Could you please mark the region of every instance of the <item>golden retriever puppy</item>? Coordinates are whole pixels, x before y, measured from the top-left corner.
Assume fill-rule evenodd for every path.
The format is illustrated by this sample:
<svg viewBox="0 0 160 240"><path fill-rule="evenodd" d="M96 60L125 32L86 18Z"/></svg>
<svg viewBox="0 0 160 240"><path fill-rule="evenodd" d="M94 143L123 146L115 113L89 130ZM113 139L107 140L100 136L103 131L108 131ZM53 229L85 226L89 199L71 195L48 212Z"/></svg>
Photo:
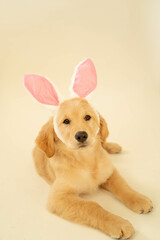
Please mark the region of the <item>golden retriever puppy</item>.
<svg viewBox="0 0 160 240"><path fill-rule="evenodd" d="M82 92L78 94L80 97L73 98L59 103L57 96L54 91L53 86L51 92L50 83L43 79L46 87L47 83L50 89L48 95L54 95L54 105L58 105L54 118L52 117L41 129L36 139L36 145L33 151L33 157L38 174L51 186L48 199L47 207L49 211L68 220L93 227L100 230L113 238L123 239L130 238L134 233L134 229L130 222L109 212L96 203L91 201L84 200L80 195L90 193L100 187L111 192L129 208L137 213L146 213L152 211L152 202L145 196L132 189L120 175L110 161L107 151L111 153L117 153L121 151L120 145L106 142L106 139L109 133L106 123L102 116L97 112L93 108L84 97L81 96ZM46 104L46 99L45 101L35 93L35 89L39 93L42 88L35 87L37 83L35 85L37 75L26 75L25 80L25 85L32 95L41 103ZM77 79L82 78L77 69ZM29 82L34 85L34 92L31 91L32 88ZM86 59L85 63L92 64L90 60ZM38 85L41 80L38 75ZM76 83L73 87L76 93ZM50 101L47 97L47 104ZM80 72L84 70L84 65ZM88 65L86 67L88 71ZM80 67L84 64L83 62Z"/></svg>

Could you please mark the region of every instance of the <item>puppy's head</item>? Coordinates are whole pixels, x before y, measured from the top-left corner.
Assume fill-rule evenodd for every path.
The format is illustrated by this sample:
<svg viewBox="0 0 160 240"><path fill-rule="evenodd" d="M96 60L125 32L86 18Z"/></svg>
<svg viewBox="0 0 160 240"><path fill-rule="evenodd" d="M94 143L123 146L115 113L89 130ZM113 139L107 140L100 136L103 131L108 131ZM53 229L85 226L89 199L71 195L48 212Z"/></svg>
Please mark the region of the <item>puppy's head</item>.
<svg viewBox="0 0 160 240"><path fill-rule="evenodd" d="M54 155L55 147L54 149L55 142L58 138L66 145L71 148L75 149L85 147L93 144L96 138L99 129L101 140L103 143L107 135L107 127L105 122L103 118L95 112L88 102L84 98L88 96L96 87L97 83L97 76L95 68L93 63L90 59L86 59L77 66L73 75L71 88L73 92L80 97L68 100L61 102L59 98L56 90L53 84L49 80L42 76L35 74L26 74L24 77L24 86L33 97L40 103L46 106L52 107L56 107L57 111L56 115L54 119L54 127L53 122L49 121L46 125L43 126L36 140L36 142L41 149L50 157Z"/></svg>
<svg viewBox="0 0 160 240"><path fill-rule="evenodd" d="M61 103L58 109L54 119L54 128L57 135L60 140L66 145L70 148L75 148L73 149L85 147L92 145L94 142L99 129L99 117L98 115L88 102L87 100L79 98L75 98L73 99L67 100Z"/></svg>

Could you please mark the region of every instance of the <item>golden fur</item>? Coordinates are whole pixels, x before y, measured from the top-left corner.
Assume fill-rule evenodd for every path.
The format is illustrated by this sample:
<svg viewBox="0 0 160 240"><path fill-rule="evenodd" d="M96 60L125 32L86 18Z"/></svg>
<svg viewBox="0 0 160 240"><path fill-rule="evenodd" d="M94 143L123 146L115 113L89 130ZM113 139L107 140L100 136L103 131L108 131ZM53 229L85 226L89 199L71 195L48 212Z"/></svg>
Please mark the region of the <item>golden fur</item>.
<svg viewBox="0 0 160 240"><path fill-rule="evenodd" d="M51 118L42 128L36 140L36 145L33 151L33 155L35 164L38 174L46 180L51 186L49 194L47 206L50 212L54 213L66 219L93 227L102 231L111 237L124 239L132 236L134 232L132 225L128 221L110 213L94 202L87 201L79 197L81 193L89 193L100 187L111 192L125 204L129 208L138 213L146 213L152 210L152 202L146 197L131 189L125 181L119 174L110 161L107 152L112 153L117 153L121 151L121 148L118 144L105 142L109 133L106 122L101 115L96 112L86 100L78 98L74 98L61 103L57 111L55 118ZM76 132L81 130L88 132L88 137L85 147L81 147L74 137ZM89 121L85 121L84 116L88 114L92 117ZM70 124L63 124L65 118L70 119Z"/></svg>

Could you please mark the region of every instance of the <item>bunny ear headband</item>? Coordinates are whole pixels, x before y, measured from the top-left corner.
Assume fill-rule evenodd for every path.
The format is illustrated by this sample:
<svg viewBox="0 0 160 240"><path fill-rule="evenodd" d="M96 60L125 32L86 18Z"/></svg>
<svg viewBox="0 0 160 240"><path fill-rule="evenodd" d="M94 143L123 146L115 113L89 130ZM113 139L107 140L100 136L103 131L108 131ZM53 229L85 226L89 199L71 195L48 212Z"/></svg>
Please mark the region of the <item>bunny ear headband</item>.
<svg viewBox="0 0 160 240"><path fill-rule="evenodd" d="M56 90L52 83L46 78L42 76L34 74L26 74L24 77L24 85L25 87L34 98L40 103L45 105L58 106L60 103L58 95ZM86 59L78 65L75 69L74 75L73 76L71 89L81 98L85 98L86 97L96 88L97 82L97 76L95 68L93 63L90 59Z"/></svg>

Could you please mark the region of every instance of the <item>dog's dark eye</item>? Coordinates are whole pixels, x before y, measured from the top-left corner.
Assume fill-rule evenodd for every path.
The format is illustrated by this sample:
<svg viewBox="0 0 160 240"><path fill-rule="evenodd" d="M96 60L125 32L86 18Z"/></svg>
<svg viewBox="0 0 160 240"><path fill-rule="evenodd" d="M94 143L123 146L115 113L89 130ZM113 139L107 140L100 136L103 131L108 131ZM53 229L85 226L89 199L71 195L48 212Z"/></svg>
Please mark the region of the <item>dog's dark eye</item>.
<svg viewBox="0 0 160 240"><path fill-rule="evenodd" d="M83 118L87 121L91 119L91 116L89 115L87 115Z"/></svg>
<svg viewBox="0 0 160 240"><path fill-rule="evenodd" d="M70 120L68 119L66 119L62 122L65 124L69 124L70 122Z"/></svg>

